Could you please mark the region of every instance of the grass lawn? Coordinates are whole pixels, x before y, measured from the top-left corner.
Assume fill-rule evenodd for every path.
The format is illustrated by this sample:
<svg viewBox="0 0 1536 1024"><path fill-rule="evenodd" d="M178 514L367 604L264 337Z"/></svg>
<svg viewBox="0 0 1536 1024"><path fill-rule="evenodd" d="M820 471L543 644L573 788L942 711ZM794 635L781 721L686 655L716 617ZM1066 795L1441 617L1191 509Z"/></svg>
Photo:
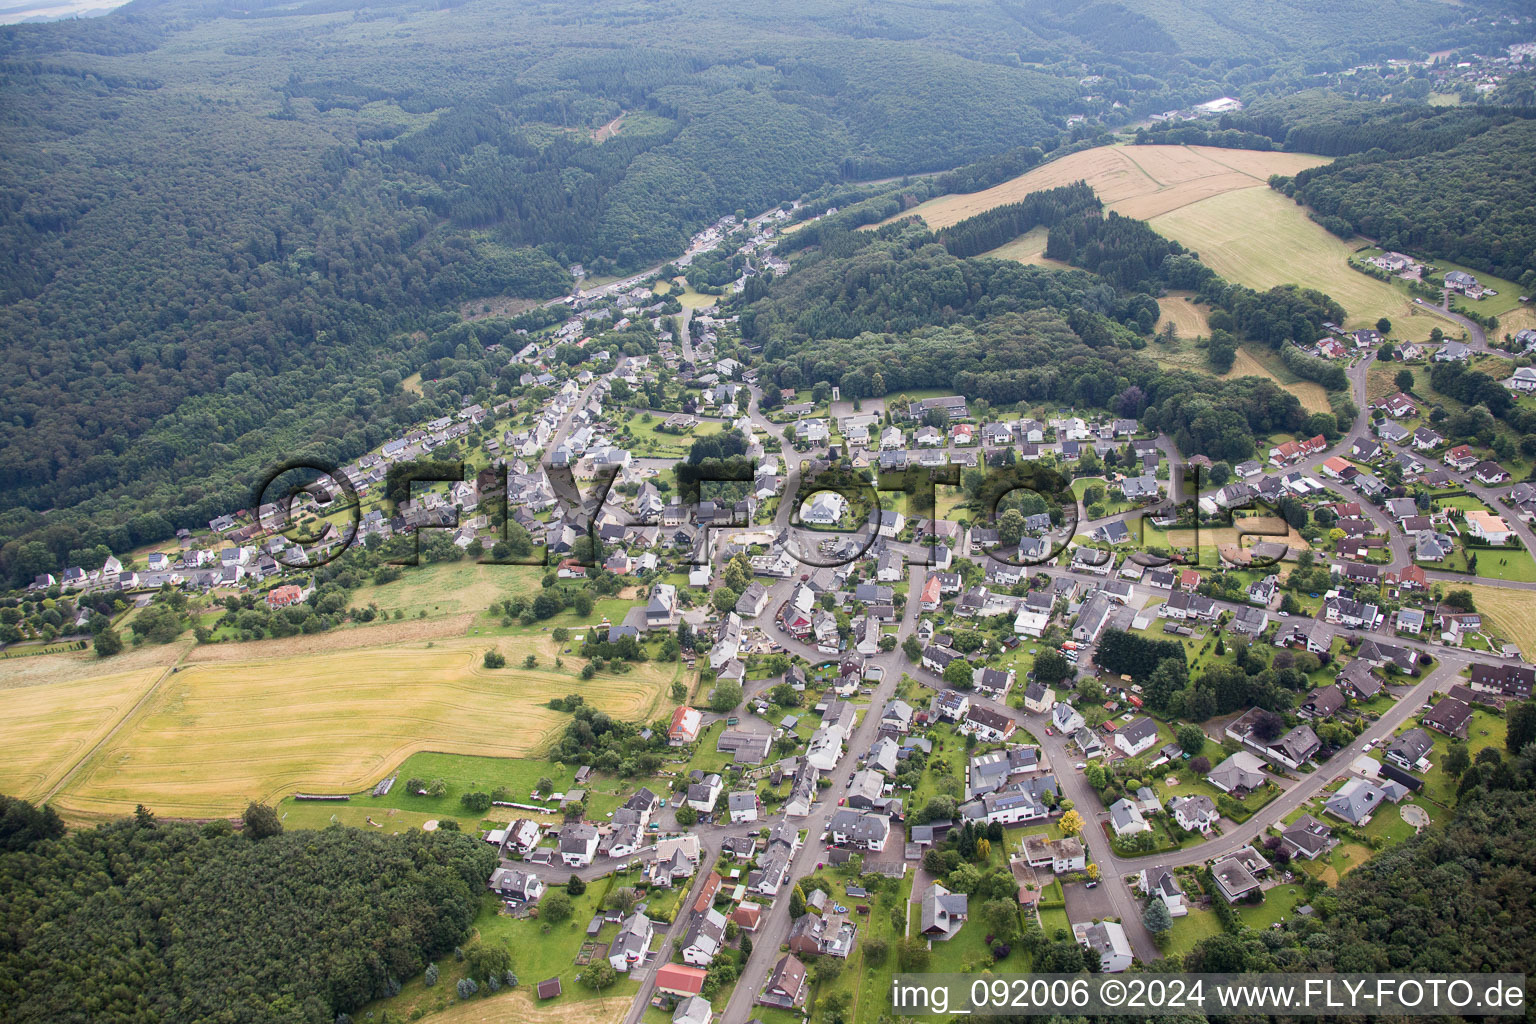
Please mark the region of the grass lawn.
<svg viewBox="0 0 1536 1024"><path fill-rule="evenodd" d="M597 911L608 890L607 882L591 884L583 895L573 899L574 909L570 920L548 926L534 919L516 919L502 912L502 901L487 893L473 925L476 937L464 947L489 943L509 949L520 989L530 989L539 981L559 976L563 990L561 996L539 1003L540 1007L558 1006L598 999L599 995L576 981L580 969L573 963L584 941L586 924ZM427 987L420 975L406 982L398 996L373 1002L355 1014L356 1020L376 1019L388 1010L390 1020L413 1020L420 1012L429 1014L456 1004L455 988L465 966L451 954L436 961L441 976L435 986ZM638 982L623 977L614 987L600 994L605 1002L630 1000L638 990ZM611 941L618 927L609 923L599 941ZM508 1020L517 1018L508 1005Z"/></svg>
<svg viewBox="0 0 1536 1024"><path fill-rule="evenodd" d="M931 945L931 955L928 973L971 973L979 969L982 964L991 959L991 951L985 944L986 926L977 918L966 922L958 934L948 941L933 941ZM908 909L912 919L911 930L915 936L919 930L920 905L914 904Z"/></svg>
<svg viewBox="0 0 1536 1024"><path fill-rule="evenodd" d="M536 593L546 569L542 566L483 565L467 559L405 568L400 578L388 584L363 586L353 592L350 604L357 609L376 604L380 612L392 616L397 610L406 618L415 618L425 611L427 617L485 611L493 601Z"/></svg>
<svg viewBox="0 0 1536 1024"><path fill-rule="evenodd" d="M1432 730L1426 730L1435 743L1429 758L1434 766L1424 776L1425 783L1421 796L1447 807L1455 806L1455 790L1460 781L1446 773L1443 766L1451 738ZM1468 723L1468 750L1474 761L1478 752L1488 746L1504 746L1507 729L1505 719L1480 708L1474 708L1472 717Z"/></svg>
<svg viewBox="0 0 1536 1024"><path fill-rule="evenodd" d="M400 831L430 818L455 818L466 826L482 817L466 810L459 802L461 794L477 791L489 793L499 787L506 788L512 801L541 803L530 798L538 779L548 777L555 785L555 791L562 792L573 786L576 766L564 766L538 758L506 758L423 752L410 755L399 767L395 786L382 798L363 793L344 803L300 801L285 797L278 809L288 827L326 827L333 813L344 823L365 827L368 816L388 831ZM429 783L439 778L447 784L447 794L437 798L413 794L406 789L405 782L414 777ZM493 808L485 816L492 820L508 820L523 813L510 808Z"/></svg>
<svg viewBox="0 0 1536 1024"><path fill-rule="evenodd" d="M1431 262L1441 276L1448 272L1458 270L1472 274L1484 288L1491 288L1500 294L1493 296L1486 296L1480 299L1471 299L1452 292L1451 309L1458 311L1473 311L1483 315L1500 316L1520 307L1519 297L1527 292L1514 282L1435 257Z"/></svg>
<svg viewBox="0 0 1536 1024"><path fill-rule="evenodd" d="M890 1011L889 998L892 977L898 969L897 945L903 934L892 922L892 908L906 907L910 895L914 875L908 874L899 884L876 894L869 915L854 915L859 930L855 951L834 983L815 992L815 1000L839 991L847 991L853 1000L849 1018L857 1024L873 1024ZM864 956L864 944L871 938L885 941L888 953L880 964L867 963ZM833 893L842 893L845 879L833 877ZM762 1016L759 1008L754 1007L754 1016Z"/></svg>
<svg viewBox="0 0 1536 1024"><path fill-rule="evenodd" d="M1402 817L1402 808L1412 805L1421 808L1433 820L1446 814L1445 809L1423 798L1415 798L1394 806L1380 808L1364 829L1366 836L1375 839L1380 839L1389 844L1395 844L1414 835L1416 830Z"/></svg>
<svg viewBox="0 0 1536 1024"><path fill-rule="evenodd" d="M921 780L912 793L908 806L913 809L921 809L931 799L941 794L939 783L941 779L952 778L959 789L950 788L952 793L962 793L968 759L963 738L956 733L952 725L945 724L929 731L933 736L933 751L929 756Z"/></svg>
<svg viewBox="0 0 1536 1024"><path fill-rule="evenodd" d="M1064 908L1039 909L1039 916L1043 930L1047 936L1054 939L1059 931L1065 931L1070 938L1071 930L1069 919Z"/></svg>
<svg viewBox="0 0 1536 1024"><path fill-rule="evenodd" d="M1465 547L1463 552L1477 555L1476 577L1527 582L1536 582L1536 561L1525 549Z"/></svg>
<svg viewBox="0 0 1536 1024"><path fill-rule="evenodd" d="M1270 927L1275 923L1293 916L1294 907L1303 899L1301 886L1281 884L1264 892L1264 902L1256 906L1242 904L1236 908L1240 917L1250 928L1261 929Z"/></svg>
<svg viewBox="0 0 1536 1024"><path fill-rule="evenodd" d="M1104 477L1081 477L1073 480L1071 486L1072 494L1081 501L1088 488L1095 485L1102 486L1105 491L1105 497L1102 502L1106 517L1115 515L1135 507L1136 503L1114 499L1114 487Z"/></svg>
<svg viewBox="0 0 1536 1024"><path fill-rule="evenodd" d="M694 440L720 434L728 425L718 421L702 421L691 430L683 433L668 432L659 429L667 416L652 412L652 423L643 422L641 415L631 414L624 419L621 425L621 432L627 430L630 437L627 446L634 455L641 457L674 457L681 458L686 455Z"/></svg>
<svg viewBox="0 0 1536 1024"><path fill-rule="evenodd" d="M1199 942L1222 932L1222 926L1214 911L1206 910L1191 910L1187 915L1174 919L1168 940L1163 948L1163 953L1168 956L1182 956L1194 948Z"/></svg>

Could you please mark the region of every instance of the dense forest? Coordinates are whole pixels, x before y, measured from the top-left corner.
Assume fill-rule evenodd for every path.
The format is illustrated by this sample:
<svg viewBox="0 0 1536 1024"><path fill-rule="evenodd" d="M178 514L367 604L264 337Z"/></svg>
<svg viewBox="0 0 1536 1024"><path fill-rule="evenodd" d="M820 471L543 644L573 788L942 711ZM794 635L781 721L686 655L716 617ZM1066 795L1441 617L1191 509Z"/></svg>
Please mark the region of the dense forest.
<svg viewBox="0 0 1536 1024"><path fill-rule="evenodd" d="M403 0L361 9L346 1L293 5L167 0L128 6L96 20L0 27L0 130L6 142L0 168L0 394L0 572L15 581L64 565L71 550L132 547L233 508L266 467L284 456L351 459L411 419L415 401L398 383L423 368L416 331L441 331L465 301L497 295L547 299L568 289L572 261L598 274L642 269L676 256L690 232L725 213L767 206L862 179L954 170L953 187L979 188L1135 117L1225 94L1284 95L1318 69L1501 35L1507 27L1431 0L1390 0L1390 18L1339 12L1312 0L1228 3L1218 16L1190 2L1000 3L966 0L941 8L798 0L777 6L770 26L756 4L443 4ZM1100 127L1067 131L1067 115L1088 112Z"/></svg>
<svg viewBox="0 0 1536 1024"><path fill-rule="evenodd" d="M1102 203L1094 191L1083 181L1071 185L1032 193L1022 201L1002 205L961 221L938 232L938 239L951 254L962 257L974 256L996 248L1038 226L1052 227L1074 216L1098 218L1102 215Z"/></svg>
<svg viewBox="0 0 1536 1024"><path fill-rule="evenodd" d="M268 1021L289 1024L328 1024L373 998L388 994L465 938L496 859L484 842L456 832L385 835L345 828L285 833L274 809L253 803L238 834L223 819L204 826L159 823L142 807L136 817L61 837L44 823L33 827L28 844L7 843L0 864L0 1016L12 1022L161 1022Z"/></svg>

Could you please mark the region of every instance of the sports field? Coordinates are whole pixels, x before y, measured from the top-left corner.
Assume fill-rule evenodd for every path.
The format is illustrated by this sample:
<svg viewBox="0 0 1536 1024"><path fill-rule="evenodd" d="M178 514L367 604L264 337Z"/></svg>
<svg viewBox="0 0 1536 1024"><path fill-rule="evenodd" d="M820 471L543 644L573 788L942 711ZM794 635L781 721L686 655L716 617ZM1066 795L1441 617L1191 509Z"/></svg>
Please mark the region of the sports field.
<svg viewBox="0 0 1536 1024"><path fill-rule="evenodd" d="M542 705L553 697L579 692L594 706L630 720L660 713L662 699L681 666L645 662L626 675L601 674L587 682L578 677L581 659L567 656L563 668L554 668L557 646L548 638L528 636L419 642L327 653L324 638L311 638L320 651L296 656L191 664L170 676L72 776L55 799L62 812L78 818L122 813L140 802L167 816L197 817L238 812L251 798L273 802L293 792L355 792L372 785L412 752L430 750L508 757L539 751L569 718ZM8 715L0 726L0 743L11 749L25 745L42 726ZM142 681L101 680L96 685L116 696L110 708L123 708ZM481 665L483 651L494 644L506 655L508 667L490 671ZM109 708L92 720L102 733L101 719L120 719ZM521 667L530 652L539 660L535 669ZM67 706L72 695L65 692L50 704ZM73 744L86 743L92 733L82 733Z"/></svg>
<svg viewBox="0 0 1536 1024"><path fill-rule="evenodd" d="M1092 186L1107 206L1127 216L1148 219L1233 190L1267 188L1267 178L1273 174L1290 175L1330 160L1314 155L1169 145L1165 146L1108 146L1082 151L1051 162L991 188L972 194L940 196L900 215L919 214L932 229L943 228L988 209L1022 199L1026 194L1083 180Z"/></svg>

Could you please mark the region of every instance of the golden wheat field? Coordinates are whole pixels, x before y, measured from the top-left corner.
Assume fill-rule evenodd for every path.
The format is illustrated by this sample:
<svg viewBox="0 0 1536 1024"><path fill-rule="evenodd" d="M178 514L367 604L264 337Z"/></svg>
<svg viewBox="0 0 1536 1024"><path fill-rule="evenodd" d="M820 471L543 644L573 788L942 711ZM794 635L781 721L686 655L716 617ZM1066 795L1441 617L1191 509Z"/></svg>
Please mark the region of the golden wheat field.
<svg viewBox="0 0 1536 1024"><path fill-rule="evenodd" d="M1459 584L1446 584L1447 588L1466 589L1472 592L1477 610L1487 616L1504 636L1519 645L1526 659L1536 657L1536 604L1528 591L1474 584L1463 587Z"/></svg>
<svg viewBox="0 0 1536 1024"><path fill-rule="evenodd" d="M1106 205L1123 214L1145 220L1209 197L1241 189L1264 187L1270 174L1290 174L1328 162L1328 158L1304 154L1231 150L1208 147L1162 146L1105 146L1071 154L979 193L939 196L908 211L902 216L917 214L933 229L943 228L988 209L1022 199L1026 194L1083 180L1092 186Z"/></svg>
<svg viewBox="0 0 1536 1024"><path fill-rule="evenodd" d="M119 723L169 668L152 665L94 676L8 686L0 690L0 792L32 800L44 798L72 766Z"/></svg>
<svg viewBox="0 0 1536 1024"><path fill-rule="evenodd" d="M555 669L556 644L545 638L506 637L487 640L464 638L380 648L193 664L167 676L149 699L68 780L55 799L62 813L79 818L121 813L141 802L168 816L196 817L237 812L251 799L274 801L295 791L346 792L366 788L409 754L423 749L496 756L526 755L543 747L569 718L542 705L553 697L579 692L592 705L629 720L659 712L662 698L680 666L645 662L626 675L579 679L580 658L567 657L564 668ZM0 741L10 748L25 741L40 725L20 727L11 717L0 723ZM482 652L494 644L508 657L506 669L483 669ZM90 735L77 728L71 751L88 741ZM521 667L530 652L539 660L535 669ZM116 680L117 693L131 690L126 681Z"/></svg>

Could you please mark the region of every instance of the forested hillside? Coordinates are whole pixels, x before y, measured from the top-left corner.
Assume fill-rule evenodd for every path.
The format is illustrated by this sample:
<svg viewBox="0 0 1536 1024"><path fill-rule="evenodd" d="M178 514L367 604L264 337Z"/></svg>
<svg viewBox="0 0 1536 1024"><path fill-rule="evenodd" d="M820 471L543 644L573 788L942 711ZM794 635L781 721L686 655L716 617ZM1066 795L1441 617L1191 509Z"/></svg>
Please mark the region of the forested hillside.
<svg viewBox="0 0 1536 1024"><path fill-rule="evenodd" d="M1528 172L1536 158L1536 119L1504 117L1485 127L1469 119L1396 156L1374 147L1364 154L1302 172L1281 189L1313 208L1324 225L1341 233L1358 233L1377 240L1386 248L1428 253L1518 281L1527 288L1536 283L1536 179ZM1443 148L1434 143L1450 141L1458 133L1463 139ZM1383 124L1380 130L1389 134L1399 125ZM1310 132L1292 131L1304 139Z"/></svg>
<svg viewBox="0 0 1536 1024"><path fill-rule="evenodd" d="M399 381L422 368L413 330L449 327L461 302L494 294L546 299L568 289L571 261L599 274L639 269L675 256L690 232L726 212L762 208L831 182L946 170L975 160L968 187L1033 162L1064 139L1068 114L1090 110L1106 125L1230 92L1285 92L1315 69L1481 35L1475 12L1426 0L1394 0L1391 23L1333 15L1313 0L1229 5L1217 16L1196 3L998 4L967 0L943 8L797 0L765 13L757 3L549 4L317 3L290 5L163 0L87 21L0 27L0 268L0 395L0 572L16 580L63 566L71 552L104 544L120 551L238 506L261 471L281 457L353 458L413 415ZM1212 24L1253 44L1212 53Z"/></svg>
<svg viewBox="0 0 1536 1024"><path fill-rule="evenodd" d="M1051 270L1004 260L954 257L925 230L908 222L833 238L800 269L742 312L743 333L760 343L777 387L802 389L823 380L837 384L846 397L881 396L928 388L950 389L999 406L1023 402L1110 408L1170 434L1182 450L1238 462L1255 454L1255 437L1304 429L1337 430L1332 416L1307 417L1296 398L1269 380L1249 377L1224 382L1203 374L1165 370L1143 355L1159 314L1156 301L1139 287L1192 287L1218 306L1217 320L1239 334L1280 346L1289 337L1315 337L1322 321L1341 314L1328 297L1284 288L1261 294L1222 282L1205 267L1135 220L1102 221L1091 209L1080 224L1070 218L1052 229L1052 239L1072 223L1073 239L1102 266L1141 268L1124 274L1125 288L1084 272ZM1149 248L1159 255L1150 265L1142 255Z"/></svg>
<svg viewBox="0 0 1536 1024"><path fill-rule="evenodd" d="M150 814L58 838L57 831L35 828L28 844L7 843L0 867L0 1018L19 1024L107 1024L148 1021L176 1024L222 1021L267 1021L288 1024L332 1024L340 1014L387 993L463 940L496 857L487 844L454 832L385 835L337 827L317 832L283 833L272 808L255 806L241 835L221 821L205 826L157 824Z"/></svg>

